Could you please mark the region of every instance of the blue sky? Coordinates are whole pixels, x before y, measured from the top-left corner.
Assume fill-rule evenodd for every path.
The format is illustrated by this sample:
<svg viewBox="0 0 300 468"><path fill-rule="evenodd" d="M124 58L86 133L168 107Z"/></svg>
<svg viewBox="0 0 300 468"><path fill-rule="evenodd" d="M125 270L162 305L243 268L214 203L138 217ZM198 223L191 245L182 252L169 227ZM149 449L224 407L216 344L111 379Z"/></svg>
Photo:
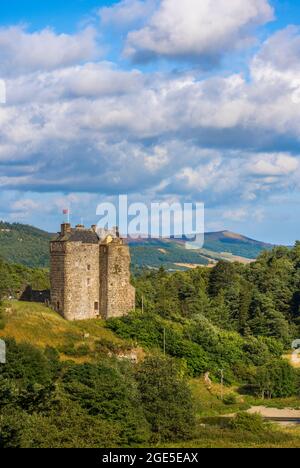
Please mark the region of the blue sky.
<svg viewBox="0 0 300 468"><path fill-rule="evenodd" d="M89 16L94 9L98 9L102 6L109 6L117 1L95 0L64 0L66 1L54 0L43 1L37 0L12 0L8 2L1 2L0 9L1 25L9 25L21 22L26 22L30 25L32 29L50 26L62 32L70 31L74 31L85 15Z"/></svg>
<svg viewBox="0 0 300 468"><path fill-rule="evenodd" d="M300 237L299 201L300 197L300 2L295 0L214 0L122 0L110 1L84 0L48 1L12 0L0 4L0 77L7 90L7 104L0 104L0 217L7 220L31 223L50 230L57 230L63 207L70 206L74 223L84 217L85 223L95 223L97 204L105 200L114 201L119 193L128 193L131 201L205 202L206 208L206 230L230 229L266 241L291 244Z"/></svg>

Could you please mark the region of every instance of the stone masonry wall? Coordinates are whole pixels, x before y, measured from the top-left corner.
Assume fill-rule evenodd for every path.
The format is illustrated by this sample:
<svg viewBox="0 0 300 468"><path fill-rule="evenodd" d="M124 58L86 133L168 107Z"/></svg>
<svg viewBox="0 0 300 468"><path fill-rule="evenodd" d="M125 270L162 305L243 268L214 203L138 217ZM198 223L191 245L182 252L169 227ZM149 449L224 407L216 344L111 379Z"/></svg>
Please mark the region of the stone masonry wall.
<svg viewBox="0 0 300 468"><path fill-rule="evenodd" d="M108 256L107 255L108 249L108 245L100 245L99 250L99 269L100 277L99 284L100 288L99 292L100 298L100 312L103 319L107 319L107 294L108 290L107 275Z"/></svg>
<svg viewBox="0 0 300 468"><path fill-rule="evenodd" d="M64 306L64 315L67 320L79 320L95 318L99 315L100 311L99 296L99 245L95 244L84 244L80 242L71 242L66 244L65 271Z"/></svg>
<svg viewBox="0 0 300 468"><path fill-rule="evenodd" d="M130 256L129 247L123 244L119 239L116 239L104 247L101 246L100 262L101 266L101 291L100 295L102 296L101 307L101 315L106 319L113 317L118 317L126 315L135 308L135 290L130 283Z"/></svg>
<svg viewBox="0 0 300 468"><path fill-rule="evenodd" d="M62 242L52 242L50 246L50 269L51 273L50 277L51 289L51 303L54 309L63 316L64 304L64 286L65 252L65 244Z"/></svg>

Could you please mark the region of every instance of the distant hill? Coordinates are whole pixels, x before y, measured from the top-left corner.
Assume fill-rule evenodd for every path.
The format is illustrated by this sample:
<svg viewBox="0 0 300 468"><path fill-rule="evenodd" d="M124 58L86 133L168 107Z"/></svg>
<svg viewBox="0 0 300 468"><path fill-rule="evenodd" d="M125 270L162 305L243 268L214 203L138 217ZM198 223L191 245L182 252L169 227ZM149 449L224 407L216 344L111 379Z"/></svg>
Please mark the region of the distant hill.
<svg viewBox="0 0 300 468"><path fill-rule="evenodd" d="M45 267L49 266L49 241L51 238L51 234L37 228L30 226L17 223L11 224L3 222L0 222L0 256L5 260L14 263L18 263L30 267Z"/></svg>
<svg viewBox="0 0 300 468"><path fill-rule="evenodd" d="M212 265L220 259L247 262L254 259L264 250L269 250L274 246L261 242L227 231L218 232L205 234L205 243L203 249L191 250L186 249L185 241L173 239L169 240L153 239L146 240L130 241L133 267L139 267L158 268L163 265L166 269L173 270L192 268L199 265ZM0 221L0 256L7 261L24 265L30 267L49 267L49 244L52 234L31 226L18 223L12 224Z"/></svg>
<svg viewBox="0 0 300 468"><path fill-rule="evenodd" d="M168 269L183 269L192 268L201 265L214 265L218 260L238 261L245 263L255 260L260 253L265 250L271 250L273 245L257 241L238 234L227 231L217 232L206 233L203 249L193 250L186 249L186 242L183 240L139 240L130 242L133 264L140 267L145 266L154 268L158 266L163 266Z"/></svg>
<svg viewBox="0 0 300 468"><path fill-rule="evenodd" d="M271 250L274 246L270 244L254 240L239 234L233 233L229 231L223 231L221 232L215 232L205 234L205 241L204 248L218 253L230 253L234 255L243 257L251 259L255 259L263 250Z"/></svg>

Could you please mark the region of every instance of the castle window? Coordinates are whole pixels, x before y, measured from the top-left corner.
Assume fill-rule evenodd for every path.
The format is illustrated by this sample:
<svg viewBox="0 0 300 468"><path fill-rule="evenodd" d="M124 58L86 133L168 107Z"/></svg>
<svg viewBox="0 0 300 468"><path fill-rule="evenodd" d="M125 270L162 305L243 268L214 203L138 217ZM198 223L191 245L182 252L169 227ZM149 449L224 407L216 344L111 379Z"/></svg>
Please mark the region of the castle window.
<svg viewBox="0 0 300 468"><path fill-rule="evenodd" d="M97 302L95 302L94 307L95 311L99 311L99 303Z"/></svg>
<svg viewBox="0 0 300 468"><path fill-rule="evenodd" d="M57 311L61 310L60 309L60 302L57 302Z"/></svg>
<svg viewBox="0 0 300 468"><path fill-rule="evenodd" d="M91 281L89 277L87 280L87 286L90 286Z"/></svg>
<svg viewBox="0 0 300 468"><path fill-rule="evenodd" d="M87 267L87 271L90 271L91 269L91 265L88 264Z"/></svg>

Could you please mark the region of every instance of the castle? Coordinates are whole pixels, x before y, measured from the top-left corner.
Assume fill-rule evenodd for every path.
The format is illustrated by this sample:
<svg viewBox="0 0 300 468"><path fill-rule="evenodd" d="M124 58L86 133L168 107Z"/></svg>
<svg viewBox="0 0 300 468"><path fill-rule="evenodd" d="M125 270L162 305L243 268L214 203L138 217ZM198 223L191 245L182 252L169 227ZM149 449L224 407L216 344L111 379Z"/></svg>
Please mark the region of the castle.
<svg viewBox="0 0 300 468"><path fill-rule="evenodd" d="M51 288L51 306L67 320L79 320L90 319L99 317L105 319L127 315L135 306L135 289L130 283L130 255L129 248L119 236L118 230L113 234L102 235L97 233L96 225L88 229L81 225L77 225L74 229L68 222L61 225L61 231L58 235L50 244L51 270L50 274Z"/></svg>

